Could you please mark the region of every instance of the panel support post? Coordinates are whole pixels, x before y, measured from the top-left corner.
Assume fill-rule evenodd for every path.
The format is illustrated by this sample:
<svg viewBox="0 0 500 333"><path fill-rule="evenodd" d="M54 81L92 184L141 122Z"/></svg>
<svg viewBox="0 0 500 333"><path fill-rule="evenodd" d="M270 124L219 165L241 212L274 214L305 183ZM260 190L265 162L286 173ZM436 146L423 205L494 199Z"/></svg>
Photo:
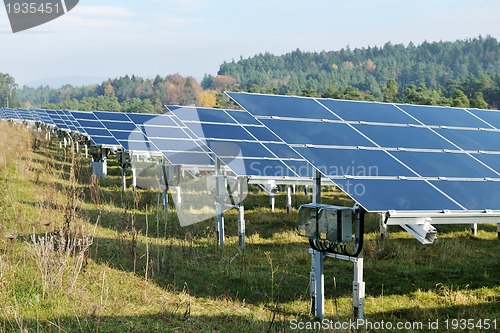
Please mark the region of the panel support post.
<svg viewBox="0 0 500 333"><path fill-rule="evenodd" d="M182 205L182 194L180 185L175 187L176 195L176 209L181 209Z"/></svg>
<svg viewBox="0 0 500 333"><path fill-rule="evenodd" d="M121 173L122 179L122 189L124 193L126 190L126 175L125 171L126 167L126 153L125 151L121 151L120 154Z"/></svg>
<svg viewBox="0 0 500 333"><path fill-rule="evenodd" d="M244 251L245 247L245 233L246 229L244 212L244 206L242 202L244 198L244 194L243 192L244 186L243 181L244 183L245 179L246 178L240 177L238 179L238 197L239 195L238 202L238 227L239 241L239 245L241 250Z"/></svg>
<svg viewBox="0 0 500 333"><path fill-rule="evenodd" d="M271 211L274 212L275 210L275 195L276 194L272 193L269 195L270 203Z"/></svg>
<svg viewBox="0 0 500 333"><path fill-rule="evenodd" d="M473 223L472 225L471 223L470 230L471 228L471 233L472 233L474 237L477 237L478 225L477 223Z"/></svg>
<svg viewBox="0 0 500 333"><path fill-rule="evenodd" d="M388 227L386 223L386 215L383 213L381 213L380 216L380 236L381 240L385 240L387 238L388 232Z"/></svg>
<svg viewBox="0 0 500 333"><path fill-rule="evenodd" d="M86 143L84 146L85 150L84 148L85 152L85 158L88 159L88 146Z"/></svg>
<svg viewBox="0 0 500 333"><path fill-rule="evenodd" d="M244 207L243 205L239 205L238 210L239 210L238 215L238 225L239 243L240 249L243 251L245 248L245 226Z"/></svg>
<svg viewBox="0 0 500 333"><path fill-rule="evenodd" d="M168 204L169 204L168 199L168 191L169 187L168 180L168 175L166 165L164 160L162 163L162 169L164 181L164 187L162 187L163 193L163 203L165 215L165 238L167 238L168 214L168 209L169 211Z"/></svg>
<svg viewBox="0 0 500 333"><path fill-rule="evenodd" d="M102 176L100 177L105 178L107 175L107 149L105 148L101 148L101 160L100 162L102 163L101 168L102 171L101 172Z"/></svg>
<svg viewBox="0 0 500 333"><path fill-rule="evenodd" d="M365 283L363 280L363 258L359 257L353 261L354 265L354 269L353 292L353 299L354 319L363 319L364 311L365 289Z"/></svg>
<svg viewBox="0 0 500 333"><path fill-rule="evenodd" d="M500 241L500 224L497 224L497 230L498 238Z"/></svg>
<svg viewBox="0 0 500 333"><path fill-rule="evenodd" d="M219 246L222 247L224 246L224 240L225 236L224 231L224 227L223 204L219 200L220 196L219 195L224 189L219 187L223 186L217 177L221 176L221 162L219 158L215 156L215 165L216 187L216 203L215 201L216 211L215 221L216 223L216 233Z"/></svg>
<svg viewBox="0 0 500 333"><path fill-rule="evenodd" d="M287 186L287 213L290 214L292 209L292 198L291 194L292 190L291 186Z"/></svg>
<svg viewBox="0 0 500 333"><path fill-rule="evenodd" d="M313 185L312 202L314 204L320 204L321 202L321 173L318 171L316 171L315 174L313 181Z"/></svg>
<svg viewBox="0 0 500 333"><path fill-rule="evenodd" d="M132 184L134 191L137 187L137 169L133 167L131 168L132 174Z"/></svg>
<svg viewBox="0 0 500 333"><path fill-rule="evenodd" d="M324 260L325 254L314 250L312 250L311 255L312 263L311 267L310 280L311 309L311 314L315 316L316 319L323 320L324 318L324 305L325 301L324 290Z"/></svg>

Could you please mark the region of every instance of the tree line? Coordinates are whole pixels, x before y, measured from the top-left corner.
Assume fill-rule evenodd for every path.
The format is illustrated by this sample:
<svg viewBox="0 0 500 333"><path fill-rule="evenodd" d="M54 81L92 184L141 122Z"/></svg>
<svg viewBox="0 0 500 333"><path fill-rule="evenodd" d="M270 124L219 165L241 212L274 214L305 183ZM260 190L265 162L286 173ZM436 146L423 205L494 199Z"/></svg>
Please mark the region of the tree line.
<svg viewBox="0 0 500 333"><path fill-rule="evenodd" d="M484 99L491 108L500 107L500 44L494 37L488 36L449 42L425 42L417 46L412 43L408 45L387 43L382 47L359 48L352 50L347 46L339 51L305 52L298 49L280 56L265 53L237 61L225 62L221 65L217 76L206 75L201 83L202 87L209 89L214 88L213 82L219 76L232 78L242 91L296 95L339 96L350 99L365 98L380 100L385 100L384 92L390 82L395 81L397 90L402 100L413 103L451 104L458 99L462 91L469 100L481 99L476 93L482 93Z"/></svg>

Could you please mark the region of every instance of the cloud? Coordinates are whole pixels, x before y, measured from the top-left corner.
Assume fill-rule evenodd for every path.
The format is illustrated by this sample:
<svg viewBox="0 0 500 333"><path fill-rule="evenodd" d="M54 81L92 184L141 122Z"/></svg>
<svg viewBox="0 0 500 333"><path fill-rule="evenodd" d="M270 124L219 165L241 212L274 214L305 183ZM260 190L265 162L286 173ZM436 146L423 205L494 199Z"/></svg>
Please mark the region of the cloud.
<svg viewBox="0 0 500 333"><path fill-rule="evenodd" d="M72 13L77 15L92 16L96 16L103 17L101 16L110 17L124 17L135 16L128 8L115 6L77 6Z"/></svg>

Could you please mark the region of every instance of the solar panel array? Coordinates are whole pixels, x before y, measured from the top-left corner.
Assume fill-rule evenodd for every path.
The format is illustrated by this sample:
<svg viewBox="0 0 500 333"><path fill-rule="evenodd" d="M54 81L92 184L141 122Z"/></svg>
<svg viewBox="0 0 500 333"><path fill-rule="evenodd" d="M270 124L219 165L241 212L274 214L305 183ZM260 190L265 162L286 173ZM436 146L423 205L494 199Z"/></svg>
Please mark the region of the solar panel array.
<svg viewBox="0 0 500 333"><path fill-rule="evenodd" d="M406 210L500 210L500 112L494 111L365 102L239 93L227 93L230 97L279 137L301 156L369 211Z"/></svg>
<svg viewBox="0 0 500 333"><path fill-rule="evenodd" d="M168 106L171 115L130 114L111 112L85 112L61 110L42 110L0 109L1 118L40 122L60 130L88 136L96 146L122 148L129 151L142 151L159 152L173 164L214 166L216 157L237 175L277 178L296 177L312 177L317 169L368 211L409 210L441 211L446 210L469 211L500 210L500 115L498 111L410 105L240 93L227 93L244 110L227 110L174 106Z"/></svg>

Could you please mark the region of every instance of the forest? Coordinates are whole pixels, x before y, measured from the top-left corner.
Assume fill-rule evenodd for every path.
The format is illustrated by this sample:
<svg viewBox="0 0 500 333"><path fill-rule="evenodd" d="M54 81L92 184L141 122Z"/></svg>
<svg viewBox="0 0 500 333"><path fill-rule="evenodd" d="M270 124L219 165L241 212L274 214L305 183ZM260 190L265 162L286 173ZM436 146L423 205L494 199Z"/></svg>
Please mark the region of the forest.
<svg viewBox="0 0 500 333"><path fill-rule="evenodd" d="M500 43L492 36L480 37L448 42L424 42L418 46L411 43L407 45L386 43L383 47L351 48L347 47L337 51L306 52L298 49L283 55L265 53L221 64L217 75L206 74L200 82L192 76L185 77L179 74L146 78L134 75L111 79L98 84L79 87L68 85L55 89L45 86L19 88L10 74L0 74L0 106L5 106L10 98L10 106L57 108L88 111L97 110L132 112L164 113L164 104L194 105L206 107L228 107L222 91L239 91L362 100L498 109L500 105Z"/></svg>

